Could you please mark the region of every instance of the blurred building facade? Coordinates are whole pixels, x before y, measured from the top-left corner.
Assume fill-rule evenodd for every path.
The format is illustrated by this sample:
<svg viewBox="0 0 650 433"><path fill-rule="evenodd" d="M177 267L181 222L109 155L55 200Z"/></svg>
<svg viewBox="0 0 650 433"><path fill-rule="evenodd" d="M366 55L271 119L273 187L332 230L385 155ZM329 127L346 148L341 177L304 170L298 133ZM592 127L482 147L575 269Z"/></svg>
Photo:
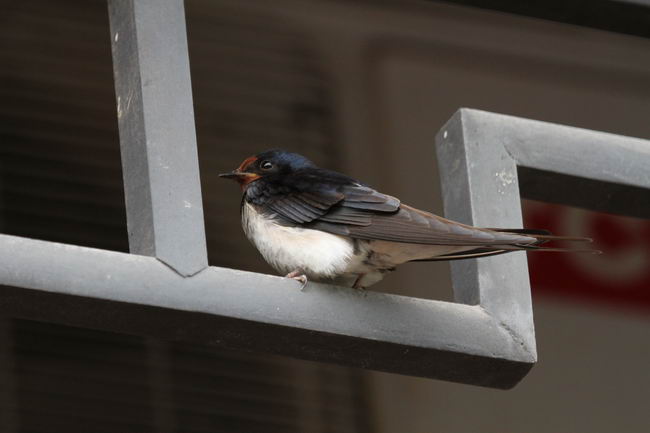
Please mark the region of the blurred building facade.
<svg viewBox="0 0 650 433"><path fill-rule="evenodd" d="M290 0L278 1L187 0L186 11L210 264L272 273L246 241L239 226L239 191L215 176L236 166L244 157L272 146L302 152L319 164L345 171L414 206L442 214L433 141L436 132L459 107L468 107L650 139L650 42L642 38L434 2ZM0 418L7 432L107 431L209 432L505 432L640 432L649 431L650 347L647 343L650 239L647 220L621 219L527 201L524 211L530 224L554 222L556 230L600 237L611 253L588 263L531 257L539 363L517 388L507 392L253 354L246 354L3 318L0 345L6 348L0 358ZM127 247L106 2L36 0L5 5L0 38L0 230L4 233L122 251ZM377 290L426 298L451 299L451 286L447 264L408 264L382 283Z"/></svg>

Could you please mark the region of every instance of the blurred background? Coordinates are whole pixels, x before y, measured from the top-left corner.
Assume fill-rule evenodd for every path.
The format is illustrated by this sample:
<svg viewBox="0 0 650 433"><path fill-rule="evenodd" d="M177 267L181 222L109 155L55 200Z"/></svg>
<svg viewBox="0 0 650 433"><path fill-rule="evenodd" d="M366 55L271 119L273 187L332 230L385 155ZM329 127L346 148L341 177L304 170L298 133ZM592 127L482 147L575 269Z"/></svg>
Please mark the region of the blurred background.
<svg viewBox="0 0 650 433"><path fill-rule="evenodd" d="M353 2L330 0L186 0L186 12L210 264L273 273L243 236L239 222L239 188L215 176L236 167L245 157L274 146L303 153L322 166L344 171L414 206L442 214L433 139L439 128L462 106L650 139L650 43L648 39L433 1L368 0ZM523 209L527 226L596 238L603 256L529 255L540 363L513 391L503 391L340 367L260 354L238 352L0 317L0 432L378 432L650 432L650 222L525 199ZM98 0L0 2L0 233L128 252L106 2ZM406 264L375 289L422 298L451 300L448 264Z"/></svg>

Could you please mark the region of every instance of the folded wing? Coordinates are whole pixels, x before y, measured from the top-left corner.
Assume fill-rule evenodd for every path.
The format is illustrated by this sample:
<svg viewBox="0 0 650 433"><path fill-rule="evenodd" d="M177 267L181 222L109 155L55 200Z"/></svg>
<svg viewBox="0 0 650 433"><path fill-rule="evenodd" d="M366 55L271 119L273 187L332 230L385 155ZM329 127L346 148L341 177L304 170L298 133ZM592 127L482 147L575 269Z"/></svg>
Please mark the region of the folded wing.
<svg viewBox="0 0 650 433"><path fill-rule="evenodd" d="M533 237L517 234L500 232L477 228L454 222L424 211L402 204L395 212L372 212L369 217L370 223L362 225L332 223L322 218L311 224L315 228L332 233L368 240L375 240L432 245L473 246L518 245L534 244L537 240ZM336 209L331 212L337 214L337 218L341 219L349 212L345 209Z"/></svg>
<svg viewBox="0 0 650 433"><path fill-rule="evenodd" d="M313 184L306 188L294 188L291 192L271 197L264 203L264 207L276 214L287 223L366 240L376 240L433 245L483 246L497 245L534 244L537 239L521 234L507 233L484 229L480 229L454 222L400 203L397 198L379 192L367 186L358 183L351 182L338 186Z"/></svg>

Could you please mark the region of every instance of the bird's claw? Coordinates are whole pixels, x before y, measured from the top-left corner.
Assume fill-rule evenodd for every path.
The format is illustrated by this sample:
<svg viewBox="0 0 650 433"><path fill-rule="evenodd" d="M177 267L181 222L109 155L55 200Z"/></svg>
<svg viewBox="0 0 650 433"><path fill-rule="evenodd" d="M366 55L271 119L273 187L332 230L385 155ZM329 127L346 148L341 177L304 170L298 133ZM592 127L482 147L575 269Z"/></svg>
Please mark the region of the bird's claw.
<svg viewBox="0 0 650 433"><path fill-rule="evenodd" d="M300 271L296 270L291 272L284 277L286 278L290 278L295 280L301 283L300 290L303 291L308 281L308 279L306 275Z"/></svg>

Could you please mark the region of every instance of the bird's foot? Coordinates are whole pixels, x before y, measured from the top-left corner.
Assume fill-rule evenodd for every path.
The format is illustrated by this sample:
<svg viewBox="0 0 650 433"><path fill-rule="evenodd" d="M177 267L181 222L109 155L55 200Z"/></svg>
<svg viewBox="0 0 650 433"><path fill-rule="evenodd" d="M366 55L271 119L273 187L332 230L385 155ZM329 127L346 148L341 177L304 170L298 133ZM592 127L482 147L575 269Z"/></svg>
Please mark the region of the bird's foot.
<svg viewBox="0 0 650 433"><path fill-rule="evenodd" d="M286 275L285 278L290 278L295 280L301 283L301 285L300 290L303 291L308 281L308 279L306 275L300 270L294 270Z"/></svg>
<svg viewBox="0 0 650 433"><path fill-rule="evenodd" d="M359 274L352 287L353 288L358 290L365 291L365 287L361 285L361 284L363 277L367 274Z"/></svg>

